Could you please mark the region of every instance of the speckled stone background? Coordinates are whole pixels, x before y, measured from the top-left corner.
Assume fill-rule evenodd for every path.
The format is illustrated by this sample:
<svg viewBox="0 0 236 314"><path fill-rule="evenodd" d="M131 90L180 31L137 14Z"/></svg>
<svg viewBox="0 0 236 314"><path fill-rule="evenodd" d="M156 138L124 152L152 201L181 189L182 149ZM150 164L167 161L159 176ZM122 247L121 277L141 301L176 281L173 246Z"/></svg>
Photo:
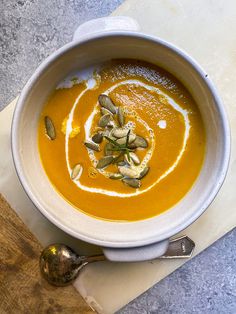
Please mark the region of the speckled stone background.
<svg viewBox="0 0 236 314"><path fill-rule="evenodd" d="M90 19L110 14L123 0L17 0L0 0L0 110L17 95L27 80L41 61L52 52L70 40L74 31L78 25ZM148 291L119 311L119 314L196 314L236 314L236 228L202 253L156 285Z"/></svg>

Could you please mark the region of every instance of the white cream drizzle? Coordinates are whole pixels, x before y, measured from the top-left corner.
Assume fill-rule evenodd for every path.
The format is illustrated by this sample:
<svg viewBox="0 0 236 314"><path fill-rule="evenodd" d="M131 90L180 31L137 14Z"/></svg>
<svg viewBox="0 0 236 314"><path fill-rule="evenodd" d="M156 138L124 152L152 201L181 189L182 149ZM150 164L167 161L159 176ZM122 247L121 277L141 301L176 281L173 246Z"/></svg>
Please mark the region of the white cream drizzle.
<svg viewBox="0 0 236 314"><path fill-rule="evenodd" d="M161 120L156 124L160 127L158 128L165 129L167 125L166 120Z"/></svg>
<svg viewBox="0 0 236 314"><path fill-rule="evenodd" d="M122 85L132 84L136 84L143 87L149 91L153 91L164 96L168 103L177 111L183 116L185 125L185 130L183 142L182 147L174 163L153 183L144 190L137 190L134 192L126 193L122 193L99 188L92 188L84 185L78 180L73 182L81 189L88 192L94 193L105 194L109 196L113 196L125 198L139 195L144 193L148 191L154 187L158 183L174 170L174 169L178 164L185 150L187 142L189 136L190 124L188 116L188 111L182 108L172 99L155 86L149 85L138 80L126 80L116 84L110 88L103 92L103 93L108 95L117 88ZM96 87L96 80L93 78L89 78L86 82L86 89L77 97L73 106L69 114L69 119L68 117L67 123L65 141L65 148L67 168L70 175L72 170L69 163L69 136L72 129L72 123L75 110L78 104L80 99L87 91ZM86 122L84 127L85 131L86 140L90 140L90 131L93 119L98 110L97 105L90 115ZM150 159L151 158L155 143L153 138L151 147L147 153L139 167L143 169ZM89 150L89 156L94 166L96 166L97 160L94 155L93 151ZM136 118L152 133L152 129L148 125L148 124L139 117ZM104 170L100 172L106 175L106 173Z"/></svg>
<svg viewBox="0 0 236 314"><path fill-rule="evenodd" d="M79 71L76 71L72 73L69 75L57 85L56 89L61 89L70 88L74 86L72 85L78 84L84 81L88 82L88 78L89 79L95 80L94 79L93 77L95 72L98 72L101 67L100 65L94 65L96 66L92 66Z"/></svg>

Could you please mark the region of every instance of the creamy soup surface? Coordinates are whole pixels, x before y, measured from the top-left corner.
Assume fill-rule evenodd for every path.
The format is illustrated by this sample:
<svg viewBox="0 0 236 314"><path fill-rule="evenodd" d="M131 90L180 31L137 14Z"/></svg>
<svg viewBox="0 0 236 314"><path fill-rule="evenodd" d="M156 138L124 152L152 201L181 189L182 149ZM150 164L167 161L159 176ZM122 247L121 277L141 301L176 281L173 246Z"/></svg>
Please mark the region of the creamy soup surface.
<svg viewBox="0 0 236 314"><path fill-rule="evenodd" d="M57 191L78 210L101 219L128 221L146 219L159 214L174 206L189 190L198 176L204 159L205 143L205 132L203 122L198 107L185 87L174 77L164 70L154 65L141 61L120 59L107 62L72 74L59 84L43 108L39 121L38 134L38 143L42 164L49 179Z"/></svg>

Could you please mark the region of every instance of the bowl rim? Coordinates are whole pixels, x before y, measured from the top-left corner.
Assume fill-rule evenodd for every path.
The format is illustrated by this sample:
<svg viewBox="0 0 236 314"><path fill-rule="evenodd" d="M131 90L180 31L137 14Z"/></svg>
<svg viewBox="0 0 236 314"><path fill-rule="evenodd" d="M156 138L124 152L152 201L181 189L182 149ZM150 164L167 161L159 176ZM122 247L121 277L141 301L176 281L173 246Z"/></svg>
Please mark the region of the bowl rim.
<svg viewBox="0 0 236 314"><path fill-rule="evenodd" d="M132 31L103 31L98 33L92 34L88 37L80 41L70 42L57 50L44 60L34 72L24 87L19 97L14 111L11 128L11 144L13 160L17 175L26 193L30 199L37 208L45 217L59 228L74 237L90 243L106 247L126 247L141 246L167 239L186 228L202 215L215 198L225 179L229 165L231 145L231 141L229 121L222 101L217 90L208 75L196 61L183 50L172 44L160 38L140 32ZM21 114L23 110L25 101L28 97L32 86L36 83L38 78L50 65L53 62L62 56L66 52L76 47L97 39L105 37L133 37L144 40L151 41L152 43L160 45L172 51L190 64L192 67L204 81L213 98L220 116L222 124L224 143L224 147L221 160L221 168L216 181L209 195L194 213L183 223L176 223L173 228L161 236L160 235L151 237L151 238L136 242L113 242L105 240L99 240L94 237L81 234L72 230L59 221L56 217L51 215L41 204L32 192L24 173L20 160L20 153L18 149L17 131L20 124ZM113 221L107 221L105 222L117 223Z"/></svg>

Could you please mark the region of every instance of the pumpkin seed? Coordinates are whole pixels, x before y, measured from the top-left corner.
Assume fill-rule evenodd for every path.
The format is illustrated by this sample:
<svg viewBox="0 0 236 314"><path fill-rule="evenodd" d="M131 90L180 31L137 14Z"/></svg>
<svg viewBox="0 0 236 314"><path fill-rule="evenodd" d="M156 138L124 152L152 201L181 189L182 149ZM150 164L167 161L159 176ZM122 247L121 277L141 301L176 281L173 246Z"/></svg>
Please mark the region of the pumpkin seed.
<svg viewBox="0 0 236 314"><path fill-rule="evenodd" d="M120 145L122 145L126 143L127 137L121 137L123 138L119 138L116 142ZM129 137L128 144L130 144L135 141L136 137L136 135L134 134L130 134Z"/></svg>
<svg viewBox="0 0 236 314"><path fill-rule="evenodd" d="M126 153L124 158L126 163L126 164L132 166L133 164L133 160L131 158L130 159ZM129 154L130 156L130 153Z"/></svg>
<svg viewBox="0 0 236 314"><path fill-rule="evenodd" d="M100 144L101 143L103 139L103 135L100 133L96 133L94 136L93 134L92 141L98 144Z"/></svg>
<svg viewBox="0 0 236 314"><path fill-rule="evenodd" d="M106 127L108 123L109 123L111 119L111 115L110 114L106 114L102 116L99 121L98 124L99 127Z"/></svg>
<svg viewBox="0 0 236 314"><path fill-rule="evenodd" d="M112 130L115 126L116 128L116 125L114 121L115 120L110 120L107 125L108 128L112 128Z"/></svg>
<svg viewBox="0 0 236 314"><path fill-rule="evenodd" d="M115 128L112 132L112 135L117 138L119 138L126 137L129 131L129 129L116 128L116 130Z"/></svg>
<svg viewBox="0 0 236 314"><path fill-rule="evenodd" d="M118 121L120 125L120 126L124 126L125 122L125 118L123 109L120 107L118 107L118 114L117 112L118 117Z"/></svg>
<svg viewBox="0 0 236 314"><path fill-rule="evenodd" d="M110 133L111 132L107 129L102 132L103 138L105 136L109 137Z"/></svg>
<svg viewBox="0 0 236 314"><path fill-rule="evenodd" d="M142 170L140 174L139 179L141 179L146 176L150 169L150 167L146 166L148 167L146 167Z"/></svg>
<svg viewBox="0 0 236 314"><path fill-rule="evenodd" d="M127 185L134 188L139 188L141 185L141 181L137 179L133 178L124 178L122 181Z"/></svg>
<svg viewBox="0 0 236 314"><path fill-rule="evenodd" d="M105 108L102 107L101 110L101 114L103 115L108 114L113 115L113 113Z"/></svg>
<svg viewBox="0 0 236 314"><path fill-rule="evenodd" d="M100 151L100 148L98 144L91 142L84 142L84 145L88 148L98 152Z"/></svg>
<svg viewBox="0 0 236 314"><path fill-rule="evenodd" d="M109 136L109 139L115 141L117 140L115 137Z"/></svg>
<svg viewBox="0 0 236 314"><path fill-rule="evenodd" d="M98 161L98 163L96 167L97 169L101 169L107 166L112 163L113 159L113 156L106 156L102 158Z"/></svg>
<svg viewBox="0 0 236 314"><path fill-rule="evenodd" d="M122 151L119 155L114 158L113 163L115 164L116 162L116 164L120 162L124 161L124 155Z"/></svg>
<svg viewBox="0 0 236 314"><path fill-rule="evenodd" d="M113 154L113 151L111 149L114 147L113 144L109 143L107 143L104 148L104 152L105 156L109 156Z"/></svg>
<svg viewBox="0 0 236 314"><path fill-rule="evenodd" d="M140 147L141 148L146 148L148 147L148 143L146 139L142 137L137 135L135 141L132 142L129 146L129 148L136 148Z"/></svg>
<svg viewBox="0 0 236 314"><path fill-rule="evenodd" d="M128 145L129 150L130 149L136 149L137 147L135 143L134 145L134 142Z"/></svg>
<svg viewBox="0 0 236 314"><path fill-rule="evenodd" d="M49 140L54 140L56 137L56 131L53 123L50 117L46 116L45 117L44 119L46 131L47 136L51 139Z"/></svg>
<svg viewBox="0 0 236 314"><path fill-rule="evenodd" d="M118 173L115 173L111 175L110 174L109 178L114 180L118 180L123 178L123 175L122 175Z"/></svg>
<svg viewBox="0 0 236 314"><path fill-rule="evenodd" d="M114 104L110 98L109 96L102 94L98 96L99 103L100 105L110 111L111 113L116 114L116 108Z"/></svg>
<svg viewBox="0 0 236 314"><path fill-rule="evenodd" d="M117 166L125 166L126 164L126 162L125 161L121 161L117 163Z"/></svg>
<svg viewBox="0 0 236 314"><path fill-rule="evenodd" d="M71 179L73 180L78 179L79 175L80 176L82 172L82 166L80 164L76 164L73 168L71 172Z"/></svg>
<svg viewBox="0 0 236 314"><path fill-rule="evenodd" d="M134 163L135 165L139 165L140 163L140 159L139 158L135 153L131 152L130 151L129 155L131 159Z"/></svg>
<svg viewBox="0 0 236 314"><path fill-rule="evenodd" d="M126 166L120 166L122 167L118 167L119 171L123 176L131 178L139 178L140 174L138 170L134 168L124 167Z"/></svg>

